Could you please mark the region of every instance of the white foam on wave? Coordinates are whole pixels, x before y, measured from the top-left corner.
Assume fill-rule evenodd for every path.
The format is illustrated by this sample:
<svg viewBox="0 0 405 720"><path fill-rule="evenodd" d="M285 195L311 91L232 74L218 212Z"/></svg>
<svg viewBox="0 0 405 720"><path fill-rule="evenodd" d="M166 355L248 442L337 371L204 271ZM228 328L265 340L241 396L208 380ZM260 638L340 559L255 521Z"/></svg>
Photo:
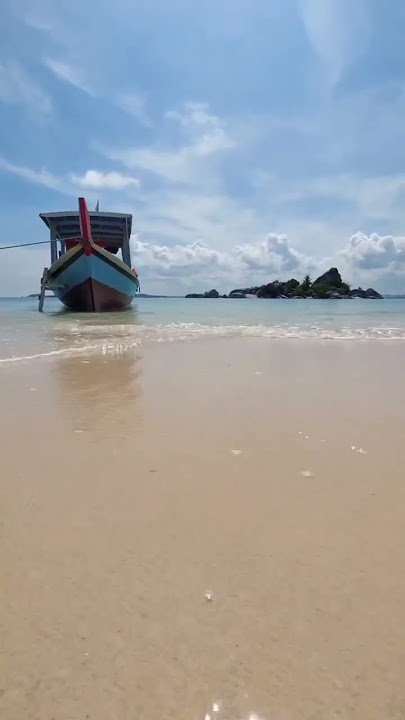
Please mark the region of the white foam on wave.
<svg viewBox="0 0 405 720"><path fill-rule="evenodd" d="M302 325L293 325L288 323L276 324L270 326L245 324L232 325L218 324L204 324L192 322L172 322L152 325L131 325L127 324L113 325L82 325L78 324L70 328L70 332L80 336L106 333L116 336L131 336L135 334L145 339L164 338L170 337L177 339L210 335L266 337L278 339L289 338L297 339L354 340L362 339L367 340L376 339L405 340L405 329L386 325L355 328L350 326L328 327L320 324Z"/></svg>
<svg viewBox="0 0 405 720"><path fill-rule="evenodd" d="M191 341L205 337L240 337L261 338L277 340L336 341L405 341L405 329L389 326L370 327L366 328L344 327L329 328L317 324L305 325L277 324L271 326L242 324L238 325L213 325L190 322L176 322L152 325L128 324L84 324L77 322L69 325L64 324L62 337L60 333L61 328L56 325L53 340L54 345L65 343L65 347L56 347L35 353L20 354L0 359L0 365L56 357L71 357L84 354L111 354L122 353L148 343L160 343L180 341Z"/></svg>
<svg viewBox="0 0 405 720"><path fill-rule="evenodd" d="M253 337L275 339L320 340L405 340L405 329L384 326L364 328L345 327L341 328L326 328L319 325L306 326L302 325L279 324L271 326L257 325L213 325L193 323L170 323L165 325L143 326L135 326L138 331L145 333L145 337L152 339L157 335L161 339L177 340L205 336L218 336ZM125 332L128 333L129 326L125 326Z"/></svg>
<svg viewBox="0 0 405 720"><path fill-rule="evenodd" d="M56 357L72 357L91 354L112 355L122 354L140 345L139 341L134 341L129 344L125 343L113 343L109 342L96 344L70 347L57 350L53 350L27 355L21 355L4 358L0 358L0 364L4 365L14 363L34 360L38 360Z"/></svg>

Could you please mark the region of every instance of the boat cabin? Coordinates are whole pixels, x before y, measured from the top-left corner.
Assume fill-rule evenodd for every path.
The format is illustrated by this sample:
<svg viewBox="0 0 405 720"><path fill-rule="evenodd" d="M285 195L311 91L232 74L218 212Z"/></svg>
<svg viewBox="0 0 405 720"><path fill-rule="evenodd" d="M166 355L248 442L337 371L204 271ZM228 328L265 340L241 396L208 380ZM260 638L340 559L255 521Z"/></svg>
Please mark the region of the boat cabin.
<svg viewBox="0 0 405 720"><path fill-rule="evenodd" d="M129 242L132 228L132 214L114 213L94 211L89 213L91 228L92 241L109 252L116 255L120 249L123 262L131 269L131 259ZM52 264L63 254L81 242L81 230L79 212L74 211L66 212L41 213L40 217L50 230L51 262Z"/></svg>

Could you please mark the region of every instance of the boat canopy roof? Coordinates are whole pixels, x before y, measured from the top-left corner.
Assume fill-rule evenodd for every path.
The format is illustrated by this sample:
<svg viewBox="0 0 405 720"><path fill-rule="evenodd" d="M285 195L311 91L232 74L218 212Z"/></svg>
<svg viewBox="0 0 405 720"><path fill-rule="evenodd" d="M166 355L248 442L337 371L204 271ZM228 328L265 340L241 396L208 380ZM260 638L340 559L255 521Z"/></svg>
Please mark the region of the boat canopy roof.
<svg viewBox="0 0 405 720"><path fill-rule="evenodd" d="M105 241L109 246L122 247L125 239L130 237L132 226L132 214L100 212L89 212L91 226L92 236L95 240ZM81 235L79 215L78 211L68 211L66 212L40 213L40 217L52 232L54 231L57 239L62 240L67 240L70 238L77 238Z"/></svg>

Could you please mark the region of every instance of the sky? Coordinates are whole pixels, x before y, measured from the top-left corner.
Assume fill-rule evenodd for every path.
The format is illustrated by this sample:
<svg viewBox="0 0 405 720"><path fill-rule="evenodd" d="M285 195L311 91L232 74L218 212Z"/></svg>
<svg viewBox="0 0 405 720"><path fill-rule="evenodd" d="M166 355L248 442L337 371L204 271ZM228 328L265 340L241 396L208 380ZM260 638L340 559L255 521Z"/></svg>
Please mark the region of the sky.
<svg viewBox="0 0 405 720"><path fill-rule="evenodd" d="M77 209L77 197L84 194L91 209L99 199L101 210L133 213L132 264L138 270L144 292L179 294L216 288L221 291L310 273L312 278L336 264L347 281L387 292L405 292L405 4L400 0L235 0L61 0L2 0L2 21L0 27L0 245L45 241L48 231L37 215L41 212ZM41 246L0 251L0 296L36 292L44 266L49 264L49 247Z"/></svg>

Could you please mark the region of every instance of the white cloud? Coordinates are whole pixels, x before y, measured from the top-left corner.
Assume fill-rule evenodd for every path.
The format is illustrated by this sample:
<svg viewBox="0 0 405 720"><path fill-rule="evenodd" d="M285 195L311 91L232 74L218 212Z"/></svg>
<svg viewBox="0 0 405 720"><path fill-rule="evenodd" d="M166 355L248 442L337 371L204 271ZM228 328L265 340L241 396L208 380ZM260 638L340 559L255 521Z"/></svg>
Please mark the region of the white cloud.
<svg viewBox="0 0 405 720"><path fill-rule="evenodd" d="M207 130L215 130L222 127L222 123L217 116L210 112L208 103L196 102L185 102L181 110L172 110L166 111L165 116L169 119L176 121L186 130L193 135L196 131Z"/></svg>
<svg viewBox="0 0 405 720"><path fill-rule="evenodd" d="M271 273L305 272L315 266L314 261L296 250L290 247L287 237L283 235L269 234L266 239L254 245L248 244L235 247L235 253L238 260L251 272L255 271L260 272L267 271Z"/></svg>
<svg viewBox="0 0 405 720"><path fill-rule="evenodd" d="M146 127L151 127L151 122L147 114L146 107L146 100L144 96L132 92L128 93L119 93L116 99L117 106L138 120L143 125Z"/></svg>
<svg viewBox="0 0 405 720"><path fill-rule="evenodd" d="M370 11L365 0L315 0L299 0L302 18L309 40L315 52L323 64L328 76L328 82L332 87L339 81L343 71L363 50L369 36L370 24Z"/></svg>
<svg viewBox="0 0 405 720"><path fill-rule="evenodd" d="M204 192L180 190L176 187L172 189L137 194L137 206L135 216L136 226L142 234L143 238L149 241L172 244L178 242L188 243L200 240L220 249L228 249L236 244L258 239L264 236L270 220L267 214L261 214L247 204L220 192Z"/></svg>
<svg viewBox="0 0 405 720"><path fill-rule="evenodd" d="M49 21L49 17L46 17L46 12L43 16L37 15L30 10L28 10L26 15L24 19L25 24L29 27L44 33L52 33L55 29L53 24Z"/></svg>
<svg viewBox="0 0 405 720"><path fill-rule="evenodd" d="M40 170L36 170L11 163L0 157L0 169L15 175L28 182L35 184L40 185L67 195L77 195L78 191L83 189L92 191L105 190L116 191L139 187L139 182L136 178L118 173L114 171L108 172L99 171L91 169L86 171L83 175L70 174L69 176L57 176L44 169Z"/></svg>
<svg viewBox="0 0 405 720"><path fill-rule="evenodd" d="M82 188L98 189L121 190L131 187L139 187L140 184L138 179L130 176L124 175L114 171L105 173L94 170L87 170L82 176L72 175L71 177L72 183Z"/></svg>
<svg viewBox="0 0 405 720"><path fill-rule="evenodd" d="M118 149L97 148L109 158L120 162L129 168L140 169L151 173L168 182L195 185L203 185L205 174L209 171L216 159L225 152L235 148L236 142L227 129L224 122L216 116L209 113L205 104L186 103L181 111L171 111L165 114L169 120L175 120L182 132L182 136L180 144L173 148L174 142L170 142L167 146L137 147Z"/></svg>
<svg viewBox="0 0 405 720"><path fill-rule="evenodd" d="M187 288L195 286L199 289L205 289L208 282L225 285L228 290L238 284L250 285L279 277L286 280L293 273L300 277L315 267L314 262L290 247L286 237L271 234L264 241L235 247L229 251L220 251L200 241L189 244L168 246L144 243L136 236L131 237L132 260L140 273L144 278L176 281L177 286Z"/></svg>
<svg viewBox="0 0 405 720"><path fill-rule="evenodd" d="M82 74L79 70L69 63L53 59L49 57L45 57L43 60L43 64L58 78L87 93L91 95L94 94L85 81Z"/></svg>
<svg viewBox="0 0 405 720"><path fill-rule="evenodd" d="M397 210L401 211L405 201L405 177L403 173L388 175L370 176L353 173L339 173L332 175L307 178L305 182L299 181L290 181L287 187L282 187L276 178L263 179L263 184L272 191L274 197L281 203L297 202L315 199L319 201L326 200L344 201L354 207L360 217L370 219L391 219Z"/></svg>
<svg viewBox="0 0 405 720"><path fill-rule="evenodd" d="M226 276L235 264L230 254L223 253L199 241L186 245L163 246L145 243L134 236L131 238L132 260L138 269L144 271L144 276L152 278L168 278L175 279L181 284L188 284L196 281L198 274L203 273L200 282L204 282L204 273L206 278Z"/></svg>
<svg viewBox="0 0 405 720"><path fill-rule="evenodd" d="M26 167L11 163L0 157L0 169L15 175L28 182L43 186L55 190L59 190L63 192L61 180L47 171L43 169L39 171Z"/></svg>
<svg viewBox="0 0 405 720"><path fill-rule="evenodd" d="M376 274L376 271L380 271L403 274L405 282L405 237L381 236L376 233L374 233L369 236L359 232L351 237L341 254L348 264L354 269Z"/></svg>
<svg viewBox="0 0 405 720"><path fill-rule="evenodd" d="M146 100L143 95L132 92L121 92L116 95L113 92L105 94L100 88L96 93L95 89L91 88L82 71L68 61L56 60L50 57L44 57L42 61L44 66L46 67L59 79L94 97L98 96L113 103L122 110L138 120L138 122L147 127L151 127L151 122L147 114L146 107Z"/></svg>
<svg viewBox="0 0 405 720"><path fill-rule="evenodd" d="M200 291L206 290L210 286L216 286L221 291L228 291L232 288L264 283L276 279L285 280L294 277L300 280L307 273L315 277L335 265L340 267L343 278L353 284L373 285L377 289L398 291L405 280L405 237L381 237L376 234L366 235L359 233L351 237L343 249L331 256L314 259L294 248L285 235L270 234L263 240L234 246L230 251L221 251L202 241L181 245L177 244L170 246L143 242L136 236L131 237L132 259L144 281L143 287L147 288L149 283L165 292Z"/></svg>
<svg viewBox="0 0 405 720"><path fill-rule="evenodd" d="M226 125L226 122L211 112L207 103L186 102L180 110L176 111L169 111L165 113L166 117L177 122L183 130L188 141L182 149L181 148L183 157L189 156L197 158L201 158L214 155L230 150L235 149L237 144L235 140L231 135Z"/></svg>
<svg viewBox="0 0 405 720"><path fill-rule="evenodd" d="M20 64L14 61L8 61L10 62L0 63L0 101L10 104L22 105L26 107L33 113L47 115L52 112L52 103L50 98Z"/></svg>

